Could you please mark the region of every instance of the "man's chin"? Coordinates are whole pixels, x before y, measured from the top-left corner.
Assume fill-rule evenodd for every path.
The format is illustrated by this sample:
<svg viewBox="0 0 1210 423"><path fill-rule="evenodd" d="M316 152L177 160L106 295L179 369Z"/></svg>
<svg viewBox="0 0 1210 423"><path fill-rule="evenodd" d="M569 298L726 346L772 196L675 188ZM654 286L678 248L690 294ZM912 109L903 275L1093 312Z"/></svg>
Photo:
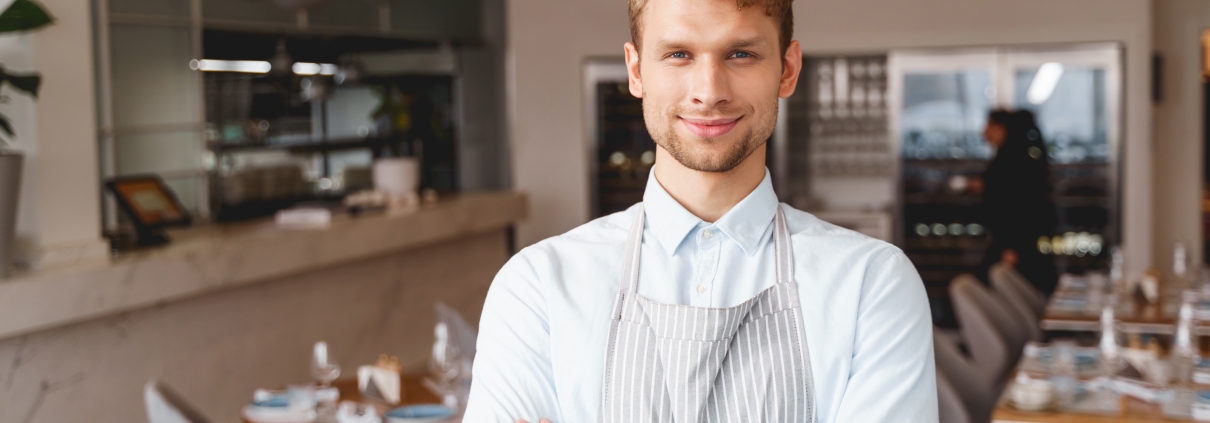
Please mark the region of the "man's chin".
<svg viewBox="0 0 1210 423"><path fill-rule="evenodd" d="M737 157L735 152L728 150L718 150L711 148L709 149L692 149L688 151L682 151L677 154L672 154L674 158L683 166L696 171L717 173L729 171L738 165L742 158Z"/></svg>

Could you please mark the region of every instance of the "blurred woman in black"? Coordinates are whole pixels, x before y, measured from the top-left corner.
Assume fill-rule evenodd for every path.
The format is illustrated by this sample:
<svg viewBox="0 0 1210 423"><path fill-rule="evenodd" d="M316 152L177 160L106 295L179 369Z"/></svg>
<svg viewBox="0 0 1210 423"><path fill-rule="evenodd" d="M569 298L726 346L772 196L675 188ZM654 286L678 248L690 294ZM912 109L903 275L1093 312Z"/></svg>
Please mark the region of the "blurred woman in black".
<svg viewBox="0 0 1210 423"><path fill-rule="evenodd" d="M1042 292L1048 295L1054 290L1057 280L1057 273L1052 259L1037 250L1038 237L1051 235L1057 221L1055 208L1050 198L1049 170L1047 150L1032 113L1024 110L1018 111L995 110L990 113L984 137L997 151L983 176L984 187L982 196L985 225L992 239L981 274L998 260L1012 265Z"/></svg>

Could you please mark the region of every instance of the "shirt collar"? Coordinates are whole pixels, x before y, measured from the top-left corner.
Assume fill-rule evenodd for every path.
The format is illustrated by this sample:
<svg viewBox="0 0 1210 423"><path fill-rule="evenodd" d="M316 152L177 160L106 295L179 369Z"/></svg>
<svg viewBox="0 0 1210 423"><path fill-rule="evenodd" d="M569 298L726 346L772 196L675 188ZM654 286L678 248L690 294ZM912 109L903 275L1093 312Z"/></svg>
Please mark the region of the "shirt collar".
<svg viewBox="0 0 1210 423"><path fill-rule="evenodd" d="M766 168L765 177L757 187L716 222L712 224L737 243L745 254L751 255L757 252L771 224L778 207L778 200L772 186L770 174ZM656 178L653 167L648 179L643 199L647 225L667 254L675 255L679 246L684 240L703 221L691 213L667 193Z"/></svg>

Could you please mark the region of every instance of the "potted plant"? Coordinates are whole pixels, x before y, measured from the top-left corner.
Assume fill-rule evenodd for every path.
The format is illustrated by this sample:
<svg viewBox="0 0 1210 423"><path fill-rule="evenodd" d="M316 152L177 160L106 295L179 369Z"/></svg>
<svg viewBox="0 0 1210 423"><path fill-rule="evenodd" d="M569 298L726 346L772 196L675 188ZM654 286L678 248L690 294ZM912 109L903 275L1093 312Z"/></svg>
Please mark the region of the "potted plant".
<svg viewBox="0 0 1210 423"><path fill-rule="evenodd" d="M20 188L20 180L23 158L21 152L9 148L14 132L11 122L6 116L0 113L0 130L4 135L0 140L0 277L7 276L11 257L11 247L15 229L17 205ZM50 24L53 19L41 6L31 0L14 0L0 15L0 34L8 34L33 30ZM10 73L0 65L0 90L5 86L36 98L41 80L38 74ZM7 101L7 96L0 94L0 103Z"/></svg>
<svg viewBox="0 0 1210 423"><path fill-rule="evenodd" d="M387 84L376 88L380 103L375 111L370 113L375 123L375 136L387 142L378 153L372 164L372 177L375 190L384 193L392 205L415 205L419 203L420 162L414 153L415 146L408 142L413 120L408 101L395 84Z"/></svg>

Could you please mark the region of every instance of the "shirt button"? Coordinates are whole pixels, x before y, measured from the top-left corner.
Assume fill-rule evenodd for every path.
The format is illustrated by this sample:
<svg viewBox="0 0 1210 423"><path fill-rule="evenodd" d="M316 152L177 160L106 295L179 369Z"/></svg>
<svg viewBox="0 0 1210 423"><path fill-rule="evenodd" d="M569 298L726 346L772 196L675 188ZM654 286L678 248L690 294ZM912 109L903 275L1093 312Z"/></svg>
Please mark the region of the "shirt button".
<svg viewBox="0 0 1210 423"><path fill-rule="evenodd" d="M696 290L700 293L704 293L707 291L708 287L704 284L698 284Z"/></svg>
<svg viewBox="0 0 1210 423"><path fill-rule="evenodd" d="M709 229L705 229L702 234L704 238L708 239L712 238L713 234L713 231Z"/></svg>

